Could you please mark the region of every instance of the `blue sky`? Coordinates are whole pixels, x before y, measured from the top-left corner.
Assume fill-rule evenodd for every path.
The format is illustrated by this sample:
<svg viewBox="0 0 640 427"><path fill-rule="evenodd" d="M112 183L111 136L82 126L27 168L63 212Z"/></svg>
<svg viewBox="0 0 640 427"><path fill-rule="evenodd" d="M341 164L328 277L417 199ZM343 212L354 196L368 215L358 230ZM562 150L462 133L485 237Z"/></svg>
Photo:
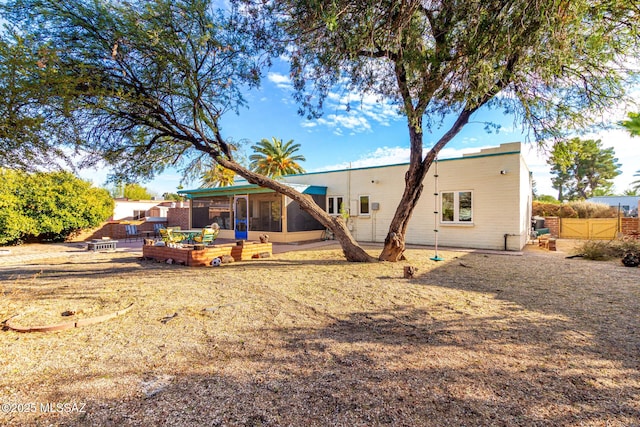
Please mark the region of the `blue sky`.
<svg viewBox="0 0 640 427"><path fill-rule="evenodd" d="M302 165L308 172L408 162L409 155L409 139L405 117L398 114L394 107L371 96L335 92L330 95L325 104L324 114L320 119L309 120L297 114L298 106L292 98L292 87L285 64L281 63L265 75L261 88L245 93L248 107L241 110L238 115L230 114L222 120L222 135L235 141L246 140L245 153L251 155L249 146L263 138L275 137L287 141L291 139L302 145L299 153L307 158ZM481 109L471 118L471 122L453 139L441 153L440 158L459 157L464 153L477 151L481 148L499 145L506 142L525 141L525 134L523 128L515 126L512 118L503 115L500 111ZM588 138L601 139L604 147L613 147L621 165L622 174L615 181L615 191L620 193L629 187L630 182L635 180L633 174L640 169L640 138L632 138L621 128L584 136ZM549 168L545 162L545 156L530 143L524 149L524 154L536 182L538 194L557 195L551 186ZM182 177L175 171L168 171L150 182L141 184L158 195L167 192L175 192ZM82 176L93 181L94 185L103 185L108 171L104 169L82 171ZM425 148L429 148L447 128L443 127L424 137ZM487 120L502 125L498 132L486 133L484 124ZM611 123L615 123L626 116L626 111L621 109L611 116ZM199 182L185 183L185 188L199 187ZM351 108L347 112L346 105L349 100Z"/></svg>

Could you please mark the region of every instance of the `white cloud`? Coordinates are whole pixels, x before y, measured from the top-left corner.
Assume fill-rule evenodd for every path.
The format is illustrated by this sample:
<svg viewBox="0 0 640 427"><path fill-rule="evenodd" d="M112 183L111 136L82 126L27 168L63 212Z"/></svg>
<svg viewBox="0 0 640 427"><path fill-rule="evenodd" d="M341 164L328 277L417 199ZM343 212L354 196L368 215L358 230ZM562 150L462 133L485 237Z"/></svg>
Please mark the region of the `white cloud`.
<svg viewBox="0 0 640 427"><path fill-rule="evenodd" d="M388 147L380 147L373 151L365 154L358 159L350 162L343 162L318 168L313 172L345 169L350 168L358 168L376 166L404 163L408 162L410 152L409 148L401 147Z"/></svg>
<svg viewBox="0 0 640 427"><path fill-rule="evenodd" d="M267 73L267 79L276 85L279 89L288 90L293 90L293 85L289 76L280 73L272 72Z"/></svg>
<svg viewBox="0 0 640 427"><path fill-rule="evenodd" d="M398 108L387 100L380 100L375 94L362 94L351 92L332 91L328 93L325 101L324 110L327 114L320 118L311 121L305 120L300 122L301 126L308 129L320 126L332 129L334 134L343 135L342 131L337 131L338 126L350 130L354 133L364 133L372 131L372 122L384 126L390 126L393 121L402 119L398 112ZM293 91L293 85L288 75L271 71L266 78L279 89L289 92ZM292 100L288 97L281 100L285 104L291 104Z"/></svg>
<svg viewBox="0 0 640 427"><path fill-rule="evenodd" d="M375 150L365 154L358 159L350 162L343 162L315 169L313 172L336 170L351 168L358 168L408 163L410 156L410 148L401 146L389 147L385 146L376 148ZM465 148L461 149L453 148L444 148L440 153L438 157L442 159L449 158L459 158L464 154L478 152L483 148L488 147L476 147L472 148ZM426 148L424 154L428 151Z"/></svg>

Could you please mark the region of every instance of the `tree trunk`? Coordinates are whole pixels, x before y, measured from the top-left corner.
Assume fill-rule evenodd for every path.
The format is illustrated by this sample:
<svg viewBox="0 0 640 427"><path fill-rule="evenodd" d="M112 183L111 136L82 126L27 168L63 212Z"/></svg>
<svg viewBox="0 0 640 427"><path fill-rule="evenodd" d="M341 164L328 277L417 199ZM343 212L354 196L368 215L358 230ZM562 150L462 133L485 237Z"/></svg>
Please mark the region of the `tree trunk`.
<svg viewBox="0 0 640 427"><path fill-rule="evenodd" d="M427 154L422 160L423 135L421 131L422 125L421 117L408 117L411 148L411 155L409 168L405 175L405 189L389 228L382 251L379 256L379 260L395 262L405 259L404 255L405 247L405 236L409 221L423 190L423 181L431 165L441 150L464 126L468 121L470 116L477 108L467 110L463 110L456 121Z"/></svg>
<svg viewBox="0 0 640 427"><path fill-rule="evenodd" d="M387 234L382 252L379 256L379 260L395 262L405 259L404 255L405 247L405 237L408 224L417 203L423 190L422 183L431 163L426 164L421 161L417 163L411 162L408 170L405 175L405 188L401 199L398 205ZM413 147L415 138L420 138L420 146L421 144L422 135L412 130L410 130Z"/></svg>
<svg viewBox="0 0 640 427"><path fill-rule="evenodd" d="M288 186L283 183L251 171L245 168L236 162L223 157L214 157L215 161L224 167L233 171L248 180L249 183L256 184L262 187L269 188L294 200L298 203L301 209L308 213L317 220L324 226L332 231L340 244L347 261L356 262L373 262L377 260L364 251L353 238L342 217L332 217L324 210L317 205L310 196L301 193Z"/></svg>

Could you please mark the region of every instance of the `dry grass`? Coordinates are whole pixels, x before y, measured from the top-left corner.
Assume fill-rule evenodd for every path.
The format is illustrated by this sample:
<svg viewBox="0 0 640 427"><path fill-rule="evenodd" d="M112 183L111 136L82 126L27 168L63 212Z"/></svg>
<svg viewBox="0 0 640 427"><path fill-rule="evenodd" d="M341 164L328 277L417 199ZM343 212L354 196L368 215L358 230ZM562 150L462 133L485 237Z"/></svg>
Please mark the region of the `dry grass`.
<svg viewBox="0 0 640 427"><path fill-rule="evenodd" d="M133 255L107 254L42 261L38 265L0 267L1 320L22 312L15 322L24 325L66 321L61 312L75 310L75 318L95 316L136 304L128 314L100 324L60 332L23 334L7 331L0 333L0 404L37 404L35 413L0 413L0 425L129 425L362 426L383 425L406 426L484 425L509 426L630 426L640 424L640 287L640 269L624 268L620 263L565 259L562 254L542 252L534 248L523 256L488 255L479 253L442 252L445 262L429 261L432 251L409 249L410 264L418 267L418 278L402 279L403 264L347 264L336 249L283 253L270 259L211 268L188 268L138 260ZM42 413L40 403L64 403L83 412Z"/></svg>

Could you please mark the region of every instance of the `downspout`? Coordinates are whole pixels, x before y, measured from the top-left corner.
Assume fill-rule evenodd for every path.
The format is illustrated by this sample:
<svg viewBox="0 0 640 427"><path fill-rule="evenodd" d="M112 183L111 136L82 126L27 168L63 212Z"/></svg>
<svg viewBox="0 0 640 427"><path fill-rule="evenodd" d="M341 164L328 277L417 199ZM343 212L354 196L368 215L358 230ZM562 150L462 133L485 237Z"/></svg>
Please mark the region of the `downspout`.
<svg viewBox="0 0 640 427"><path fill-rule="evenodd" d="M504 239L504 251L508 251L507 246L507 240L509 236L520 236L517 234L510 234L506 233L503 235Z"/></svg>

